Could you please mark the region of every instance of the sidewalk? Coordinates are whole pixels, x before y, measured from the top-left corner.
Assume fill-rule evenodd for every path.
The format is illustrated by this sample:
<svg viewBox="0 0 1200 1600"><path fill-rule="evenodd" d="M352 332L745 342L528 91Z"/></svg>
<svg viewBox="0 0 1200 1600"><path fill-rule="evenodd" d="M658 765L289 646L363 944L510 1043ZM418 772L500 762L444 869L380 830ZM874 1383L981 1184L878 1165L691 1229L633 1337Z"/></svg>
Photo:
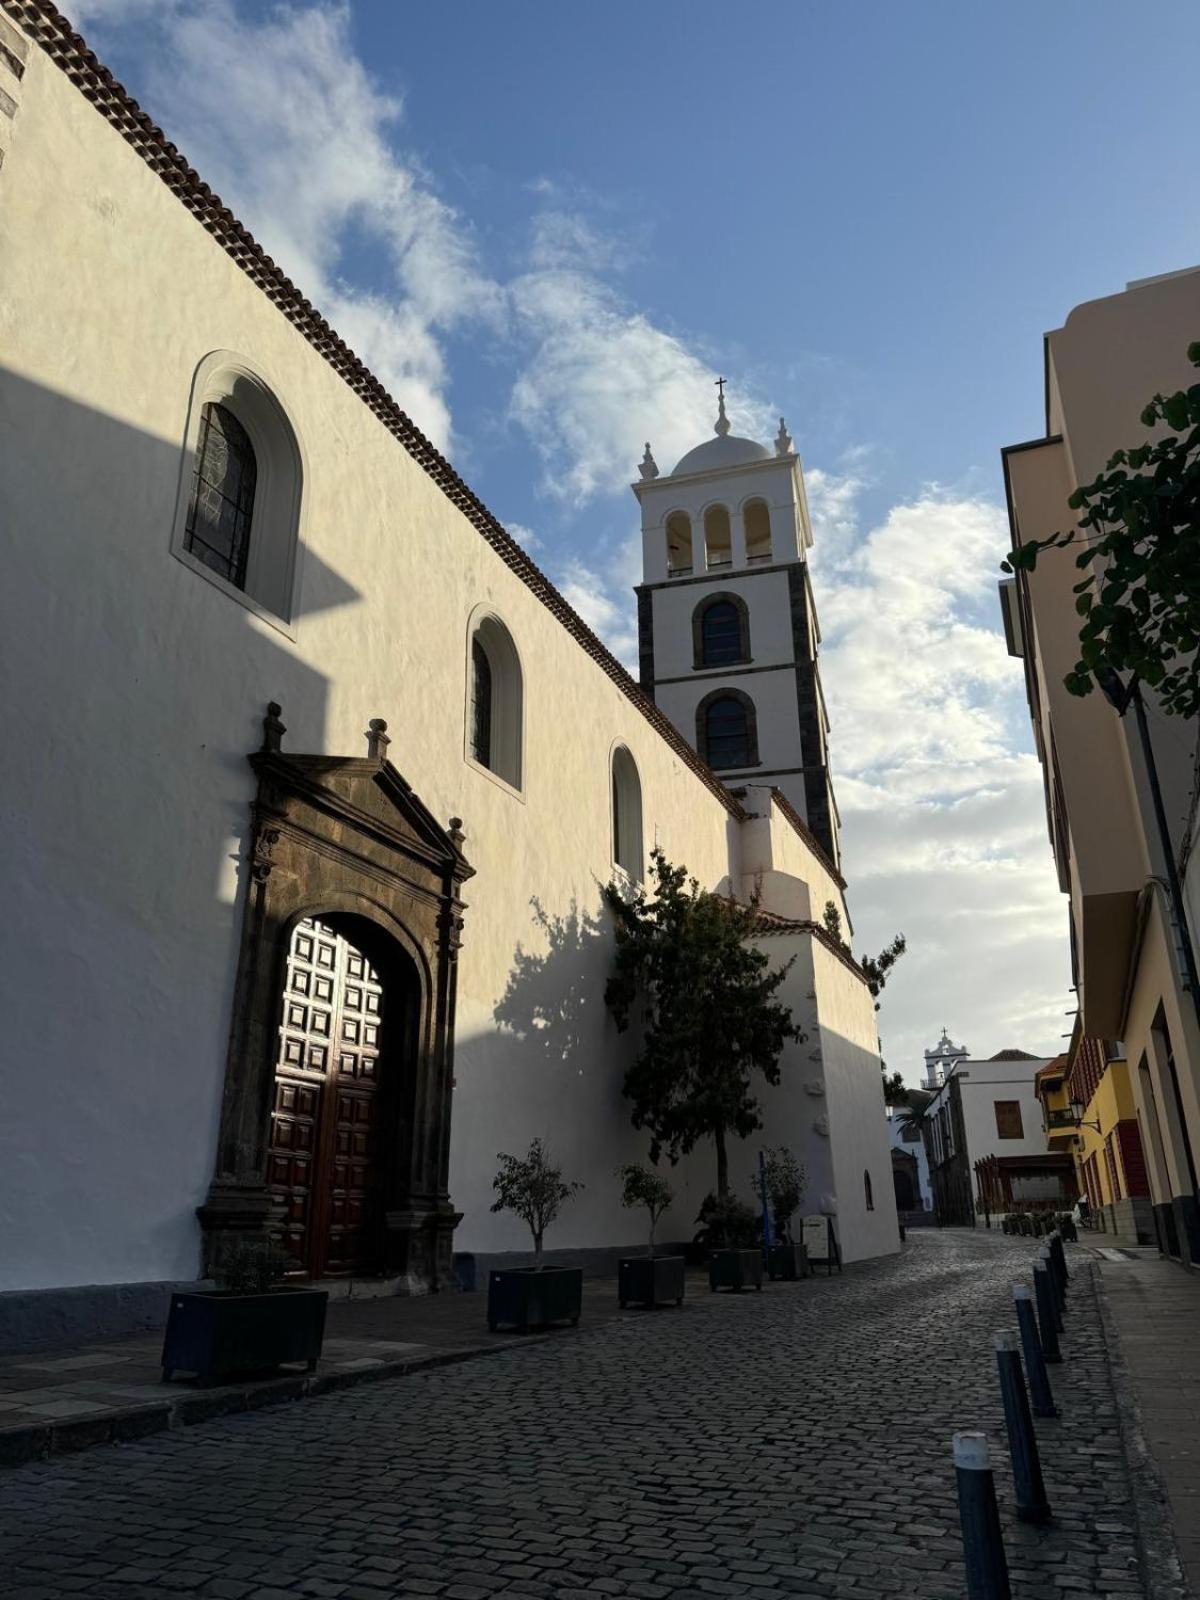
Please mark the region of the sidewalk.
<svg viewBox="0 0 1200 1600"><path fill-rule="evenodd" d="M136 1334L118 1340L0 1358L0 1468L99 1444L137 1439L170 1428L372 1381L539 1343L550 1334L519 1335L510 1330L490 1334L486 1322L486 1291L412 1298L391 1296L330 1300L322 1360L312 1375L294 1369L222 1385L201 1386L188 1379L161 1382L162 1333ZM584 1279L581 1332L624 1317L647 1315L639 1309L620 1311L615 1278ZM708 1294L707 1280L702 1273L689 1273L687 1298ZM578 1330L556 1329L552 1337L565 1337Z"/></svg>
<svg viewBox="0 0 1200 1600"><path fill-rule="evenodd" d="M1138 1476L1140 1488L1154 1499L1154 1467L1166 1493L1176 1546L1191 1593L1200 1597L1200 1387L1200 1277L1149 1253L1136 1255L1111 1250L1098 1252L1103 1291L1120 1346L1113 1354L1132 1392L1132 1447L1139 1430L1152 1459Z"/></svg>

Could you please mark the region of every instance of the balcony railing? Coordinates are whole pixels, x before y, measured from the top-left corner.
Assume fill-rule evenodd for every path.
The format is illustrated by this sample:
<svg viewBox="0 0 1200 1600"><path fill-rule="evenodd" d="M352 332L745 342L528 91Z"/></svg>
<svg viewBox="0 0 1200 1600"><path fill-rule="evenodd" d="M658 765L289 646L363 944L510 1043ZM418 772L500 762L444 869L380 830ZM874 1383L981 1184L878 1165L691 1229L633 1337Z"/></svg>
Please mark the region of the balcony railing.
<svg viewBox="0 0 1200 1600"><path fill-rule="evenodd" d="M1077 1131L1077 1126L1074 1118L1070 1110L1060 1109L1053 1110L1048 1109L1045 1113L1045 1125L1047 1131Z"/></svg>
<svg viewBox="0 0 1200 1600"><path fill-rule="evenodd" d="M668 578L687 576L692 575L694 570L692 565L669 566L668 573Z"/></svg>
<svg viewBox="0 0 1200 1600"><path fill-rule="evenodd" d="M713 571L731 568L733 564L732 557L709 559L706 563L706 570Z"/></svg>
<svg viewBox="0 0 1200 1600"><path fill-rule="evenodd" d="M772 559L772 553L768 551L763 553L751 554L747 555L747 565L757 565L770 563Z"/></svg>

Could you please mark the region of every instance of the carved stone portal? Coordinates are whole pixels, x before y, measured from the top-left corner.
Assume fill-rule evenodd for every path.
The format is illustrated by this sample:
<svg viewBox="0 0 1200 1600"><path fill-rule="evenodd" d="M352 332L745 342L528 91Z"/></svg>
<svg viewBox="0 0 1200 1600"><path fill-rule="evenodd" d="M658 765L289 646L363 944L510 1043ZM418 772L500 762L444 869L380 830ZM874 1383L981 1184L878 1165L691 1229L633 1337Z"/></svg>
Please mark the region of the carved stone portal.
<svg viewBox="0 0 1200 1600"><path fill-rule="evenodd" d="M381 1268L413 1293L450 1284L453 1231L460 1217L449 1200L448 1181L455 995L464 906L460 887L473 873L463 855L459 819L442 828L387 759L386 724L372 721L366 759L283 754L280 707L272 703L264 720L264 747L249 758L258 779L248 855L248 876L215 1175L206 1201L197 1211L205 1234L205 1271L211 1273L231 1244L267 1237L273 1230L273 1204L267 1169L284 977L292 933L303 918L348 919L369 932L373 963L392 970L403 992L405 1024L393 1037L398 1089L390 1098L380 1171L385 1239Z"/></svg>

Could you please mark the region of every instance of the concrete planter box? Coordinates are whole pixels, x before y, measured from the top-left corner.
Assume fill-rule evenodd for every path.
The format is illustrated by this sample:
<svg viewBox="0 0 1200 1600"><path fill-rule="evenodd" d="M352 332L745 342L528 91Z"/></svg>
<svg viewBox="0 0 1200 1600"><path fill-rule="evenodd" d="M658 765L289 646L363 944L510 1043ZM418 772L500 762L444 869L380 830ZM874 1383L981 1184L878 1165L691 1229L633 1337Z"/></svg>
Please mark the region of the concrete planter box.
<svg viewBox="0 0 1200 1600"><path fill-rule="evenodd" d="M755 1249L721 1249L711 1252L709 1262L709 1276L710 1290L727 1289L737 1292L749 1286L761 1291L763 1284L763 1262L761 1250Z"/></svg>
<svg viewBox="0 0 1200 1600"><path fill-rule="evenodd" d="M500 1325L510 1325L525 1333L530 1328L561 1321L577 1324L581 1313L583 1271L579 1267L548 1267L538 1271L532 1268L493 1270L489 1276L487 1321L489 1330L495 1332Z"/></svg>
<svg viewBox="0 0 1200 1600"><path fill-rule="evenodd" d="M268 1371L286 1363L304 1362L309 1371L315 1370L322 1348L328 1295L325 1290L282 1288L245 1296L224 1291L201 1291L172 1294L161 1359L164 1382L178 1371L194 1373L203 1380L219 1379L233 1374Z"/></svg>
<svg viewBox="0 0 1200 1600"><path fill-rule="evenodd" d="M624 1308L630 1301L649 1306L671 1301L678 1305L682 1303L685 1284L685 1257L679 1256L644 1257L622 1258L618 1264L618 1291L620 1307Z"/></svg>
<svg viewBox="0 0 1200 1600"><path fill-rule="evenodd" d="M771 1244L768 1253L767 1271L771 1280L782 1279L786 1281L793 1281L810 1276L810 1270L805 1249L802 1243L789 1243Z"/></svg>

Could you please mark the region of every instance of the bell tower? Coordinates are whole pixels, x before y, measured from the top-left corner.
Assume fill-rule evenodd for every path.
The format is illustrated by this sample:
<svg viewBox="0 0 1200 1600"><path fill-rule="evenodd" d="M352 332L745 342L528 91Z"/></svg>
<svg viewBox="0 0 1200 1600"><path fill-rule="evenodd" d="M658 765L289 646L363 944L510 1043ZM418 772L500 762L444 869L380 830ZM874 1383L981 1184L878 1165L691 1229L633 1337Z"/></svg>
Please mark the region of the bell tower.
<svg viewBox="0 0 1200 1600"><path fill-rule="evenodd" d="M637 586L640 684L727 786L765 785L780 789L836 864L840 861L839 827L828 764L828 726L818 671L819 633L806 556L813 541L800 462L782 418L773 448L732 435L724 400L725 379L718 379L718 414L713 437L687 452L669 474L661 474L647 442L634 490L641 506L644 581Z"/></svg>

